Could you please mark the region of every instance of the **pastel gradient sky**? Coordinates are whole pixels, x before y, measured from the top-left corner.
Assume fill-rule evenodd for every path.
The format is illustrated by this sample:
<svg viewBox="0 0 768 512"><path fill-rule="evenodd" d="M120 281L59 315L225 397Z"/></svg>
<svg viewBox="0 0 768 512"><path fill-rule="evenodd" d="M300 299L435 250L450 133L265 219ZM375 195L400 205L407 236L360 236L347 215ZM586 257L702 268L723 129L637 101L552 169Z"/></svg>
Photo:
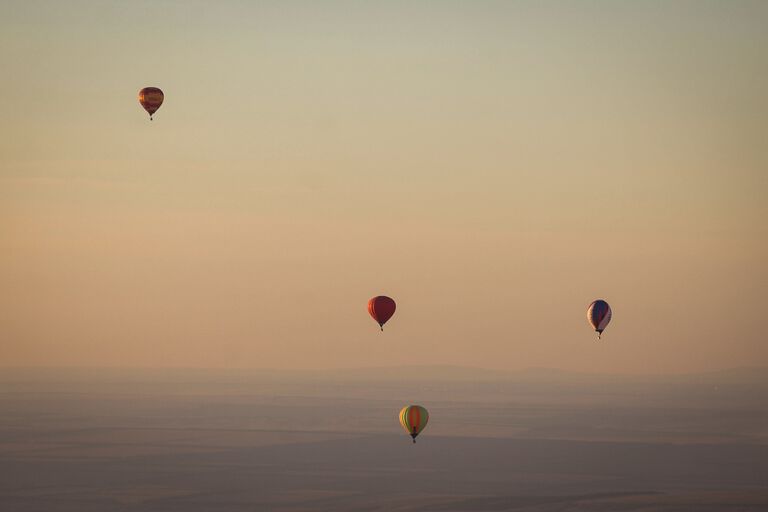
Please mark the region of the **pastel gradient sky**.
<svg viewBox="0 0 768 512"><path fill-rule="evenodd" d="M696 371L746 365L768 365L765 325L768 292L768 2L541 2L444 1L422 2L34 2L0 2L0 366L67 365L319 368L416 364L452 364L511 369L539 366L585 371L640 373ZM585 321L585 309L594 298L607 299L615 316L599 344ZM399 309L382 334L365 310L369 296L392 295ZM167 99L151 123L135 99L143 86L161 86Z"/></svg>

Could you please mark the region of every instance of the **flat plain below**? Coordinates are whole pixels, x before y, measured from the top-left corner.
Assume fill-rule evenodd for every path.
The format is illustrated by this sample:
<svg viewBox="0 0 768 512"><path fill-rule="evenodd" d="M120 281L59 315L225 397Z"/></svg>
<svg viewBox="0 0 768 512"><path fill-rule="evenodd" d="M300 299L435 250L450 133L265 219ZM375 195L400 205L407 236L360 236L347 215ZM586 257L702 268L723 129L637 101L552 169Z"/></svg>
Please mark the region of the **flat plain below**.
<svg viewBox="0 0 768 512"><path fill-rule="evenodd" d="M508 373L438 367L418 369L373 369L326 372L295 372L184 370L58 370L6 369L0 378L0 502L2 509L16 512L39 511L353 511L663 511L768 510L768 371L747 369L701 375L632 377L572 374L547 370ZM396 412L406 403L421 403L431 411L430 424L414 446L400 429Z"/></svg>

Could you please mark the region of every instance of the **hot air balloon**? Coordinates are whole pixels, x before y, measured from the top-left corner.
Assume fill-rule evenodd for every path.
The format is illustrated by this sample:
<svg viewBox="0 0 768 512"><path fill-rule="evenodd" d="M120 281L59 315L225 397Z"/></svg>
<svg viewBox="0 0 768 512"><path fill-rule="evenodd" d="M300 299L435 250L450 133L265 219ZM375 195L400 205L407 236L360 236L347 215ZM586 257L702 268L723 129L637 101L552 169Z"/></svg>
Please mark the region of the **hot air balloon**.
<svg viewBox="0 0 768 512"><path fill-rule="evenodd" d="M383 326L393 315L395 313L396 305L394 300L386 296L378 296L370 299L368 302L368 312L380 326L383 332Z"/></svg>
<svg viewBox="0 0 768 512"><path fill-rule="evenodd" d="M416 442L416 438L426 426L429 418L428 411L423 407L419 405L409 405L402 409L399 414L399 419L402 426L405 430L412 438L414 443Z"/></svg>
<svg viewBox="0 0 768 512"><path fill-rule="evenodd" d="M600 339L602 333L610 321L612 316L612 312L608 303L601 299L598 299L591 303L587 312L587 319L594 329L598 334L598 339Z"/></svg>
<svg viewBox="0 0 768 512"><path fill-rule="evenodd" d="M145 87L139 91L139 101L142 106L150 115L150 120L152 120L152 115L159 109L163 102L164 95L161 89L154 87Z"/></svg>

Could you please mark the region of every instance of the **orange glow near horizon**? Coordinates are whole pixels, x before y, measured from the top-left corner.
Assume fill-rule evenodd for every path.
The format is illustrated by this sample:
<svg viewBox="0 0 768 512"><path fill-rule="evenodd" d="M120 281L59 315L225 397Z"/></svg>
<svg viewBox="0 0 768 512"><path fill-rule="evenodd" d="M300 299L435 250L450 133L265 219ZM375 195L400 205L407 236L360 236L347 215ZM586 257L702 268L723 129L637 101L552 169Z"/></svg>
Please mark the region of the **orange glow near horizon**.
<svg viewBox="0 0 768 512"><path fill-rule="evenodd" d="M563 4L558 11L535 2L399 4L280 2L245 5L223 2L214 11L173 4L9 3L0 6L0 57L4 71L0 92L0 298L0 366L156 366L310 368L445 364L514 369L531 366L617 373L667 373L768 364L762 320L768 305L768 154L765 150L768 3L752 2L713 4ZM586 306L599 297L610 302L614 316L600 343L585 320ZM385 294L397 301L397 312L382 333L365 311L368 298ZM166 99L152 124L136 101L135 92L148 85L161 87Z"/></svg>

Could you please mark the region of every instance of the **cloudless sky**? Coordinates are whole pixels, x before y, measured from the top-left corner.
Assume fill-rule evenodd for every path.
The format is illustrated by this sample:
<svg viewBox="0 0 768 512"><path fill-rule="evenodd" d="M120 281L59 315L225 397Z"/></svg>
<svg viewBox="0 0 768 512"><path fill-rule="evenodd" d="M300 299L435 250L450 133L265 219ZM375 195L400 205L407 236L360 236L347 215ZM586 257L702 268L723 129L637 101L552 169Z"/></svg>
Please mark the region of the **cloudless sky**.
<svg viewBox="0 0 768 512"><path fill-rule="evenodd" d="M414 364L456 364L508 369L538 366L600 372L683 372L768 363L764 320L768 306L768 4L760 1L539 2L445 1L421 2L64 2L4 1L0 11L0 365L68 365L320 368ZM585 319L586 306L595 298L607 299L615 317L599 344ZM399 309L382 334L366 311L367 299L379 293L394 297ZM167 98L151 123L136 99L139 88L162 87Z"/></svg>

